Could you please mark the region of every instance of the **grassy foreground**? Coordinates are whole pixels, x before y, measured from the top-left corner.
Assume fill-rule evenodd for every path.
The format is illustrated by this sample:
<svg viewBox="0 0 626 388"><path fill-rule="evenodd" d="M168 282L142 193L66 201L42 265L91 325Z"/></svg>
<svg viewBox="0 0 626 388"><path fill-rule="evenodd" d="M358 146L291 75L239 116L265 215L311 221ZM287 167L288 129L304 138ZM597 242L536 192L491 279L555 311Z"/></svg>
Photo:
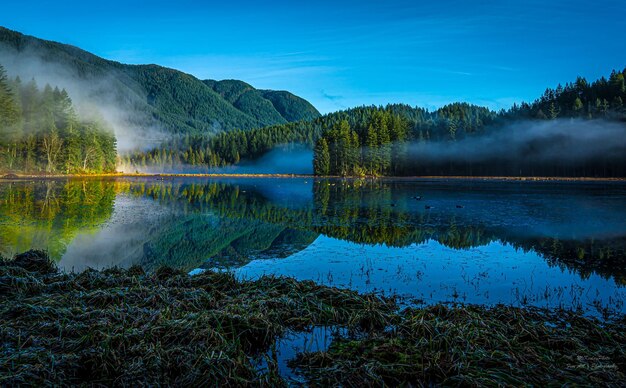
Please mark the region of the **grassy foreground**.
<svg viewBox="0 0 626 388"><path fill-rule="evenodd" d="M284 383L268 356L269 370L257 371L254 359L264 356L278 338L289 330L305 330L315 325L334 325L348 328L350 334L343 338L335 338L328 351L301 354L290 362L311 385L373 386L390 385L493 385L497 384L534 385L577 383L584 385L619 385L626 381L626 318L604 324L566 312L504 307L486 308L475 306L412 308L399 311L394 300L283 278L264 277L256 281L237 281L231 274L207 272L193 277L167 267L146 275L139 267L99 271L91 270L75 274L60 273L43 252L31 251L0 263L0 385L40 385L280 385Z"/></svg>

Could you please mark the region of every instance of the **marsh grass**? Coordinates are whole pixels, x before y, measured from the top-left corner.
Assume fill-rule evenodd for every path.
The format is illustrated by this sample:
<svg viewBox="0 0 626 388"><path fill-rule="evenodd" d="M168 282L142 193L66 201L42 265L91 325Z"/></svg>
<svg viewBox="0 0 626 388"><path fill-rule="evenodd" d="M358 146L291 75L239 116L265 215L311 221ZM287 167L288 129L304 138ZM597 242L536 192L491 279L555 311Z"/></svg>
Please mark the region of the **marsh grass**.
<svg viewBox="0 0 626 388"><path fill-rule="evenodd" d="M310 382L321 385L362 386L399 385L409 383L416 385L490 386L505 385L565 385L569 384L623 386L626 372L626 320L608 323L584 318L572 312L502 306L487 308L476 306L454 306L436 305L417 309L411 307L400 314L400 323L391 330L370 331L365 338L336 338L326 352L302 353L291 362Z"/></svg>
<svg viewBox="0 0 626 388"><path fill-rule="evenodd" d="M355 386L413 384L538 384L555 383L606 384L624 382L625 360L624 318L609 323L586 319L572 313L503 307L487 308L473 306L410 308L399 311L395 300L317 285L313 282L265 276L255 281L239 281L230 273L208 271L195 276L167 267L146 274L140 267L71 273L59 273L44 252L30 251L11 260L0 261L0 386L27 385L263 385L282 385L286 383L273 366L261 372L254 361L268 352L284 334L322 326L347 328L325 351L301 354L290 363L310 384Z"/></svg>
<svg viewBox="0 0 626 388"><path fill-rule="evenodd" d="M391 317L396 307L393 301L370 295L360 295L355 292L319 286L312 282L298 282L292 279L268 277L248 282L237 281L232 274L221 272L208 272L192 277L183 272L165 267L147 275L139 266L128 269L88 270L81 273L59 273L43 252L31 251L10 261L0 262L0 386L25 384L52 385L81 383L114 385L198 385L221 383L235 385L253 385L279 381L275 375L259 375L249 357L267 351L286 330L301 330L318 325L365 325L368 318Z"/></svg>

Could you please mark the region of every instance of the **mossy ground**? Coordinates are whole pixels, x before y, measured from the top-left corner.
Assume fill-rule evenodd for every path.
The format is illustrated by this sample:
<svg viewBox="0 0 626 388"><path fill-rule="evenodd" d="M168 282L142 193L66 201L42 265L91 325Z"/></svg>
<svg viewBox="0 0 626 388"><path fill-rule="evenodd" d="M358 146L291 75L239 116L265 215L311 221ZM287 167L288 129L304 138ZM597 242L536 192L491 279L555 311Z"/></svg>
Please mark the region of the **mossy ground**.
<svg viewBox="0 0 626 388"><path fill-rule="evenodd" d="M394 300L284 278L264 277L255 281L238 281L229 273L207 272L193 277L171 268L162 268L148 275L139 267L77 273L59 273L42 252L28 252L0 265L0 385L231 385L280 385L285 383L273 367L264 372L256 370L254 358L262 357L280 336L291 330L305 330L317 325L346 327L352 334L335 339L327 351L299 355L291 364L311 385L332 385L355 386L405 385L564 384L569 383L618 385L625 380L626 360L625 319L607 323L584 318L573 313L503 307L487 308L472 306L412 308L399 311Z"/></svg>

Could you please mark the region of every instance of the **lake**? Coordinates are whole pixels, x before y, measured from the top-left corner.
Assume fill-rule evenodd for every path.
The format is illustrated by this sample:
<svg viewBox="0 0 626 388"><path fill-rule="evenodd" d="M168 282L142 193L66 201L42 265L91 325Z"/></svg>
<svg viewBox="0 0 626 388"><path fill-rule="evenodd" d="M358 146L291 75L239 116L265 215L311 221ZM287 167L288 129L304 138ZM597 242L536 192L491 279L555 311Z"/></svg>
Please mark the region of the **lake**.
<svg viewBox="0 0 626 388"><path fill-rule="evenodd" d="M225 178L177 178L163 177L72 180L3 181L0 185L0 254L7 256L33 248L46 249L63 270L140 265L150 271L164 264L194 273L209 269L233 271L239 278L254 278L264 275L283 275L366 292L379 292L426 304L441 302L460 303L526 305L575 309L597 317L626 310L626 182L555 182L401 179Z"/></svg>

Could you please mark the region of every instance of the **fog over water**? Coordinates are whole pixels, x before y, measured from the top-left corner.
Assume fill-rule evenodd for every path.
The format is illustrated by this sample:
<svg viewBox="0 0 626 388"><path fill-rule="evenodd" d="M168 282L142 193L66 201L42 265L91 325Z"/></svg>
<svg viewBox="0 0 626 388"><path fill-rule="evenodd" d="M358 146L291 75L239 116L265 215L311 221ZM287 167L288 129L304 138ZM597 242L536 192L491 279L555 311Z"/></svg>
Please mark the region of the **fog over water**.
<svg viewBox="0 0 626 388"><path fill-rule="evenodd" d="M560 119L552 121L532 121L510 124L485 135L476 135L456 141L413 143L409 148L410 156L422 162L481 162L496 159L524 163L566 163L575 162L582 163L607 158L626 158L626 124L599 120Z"/></svg>

